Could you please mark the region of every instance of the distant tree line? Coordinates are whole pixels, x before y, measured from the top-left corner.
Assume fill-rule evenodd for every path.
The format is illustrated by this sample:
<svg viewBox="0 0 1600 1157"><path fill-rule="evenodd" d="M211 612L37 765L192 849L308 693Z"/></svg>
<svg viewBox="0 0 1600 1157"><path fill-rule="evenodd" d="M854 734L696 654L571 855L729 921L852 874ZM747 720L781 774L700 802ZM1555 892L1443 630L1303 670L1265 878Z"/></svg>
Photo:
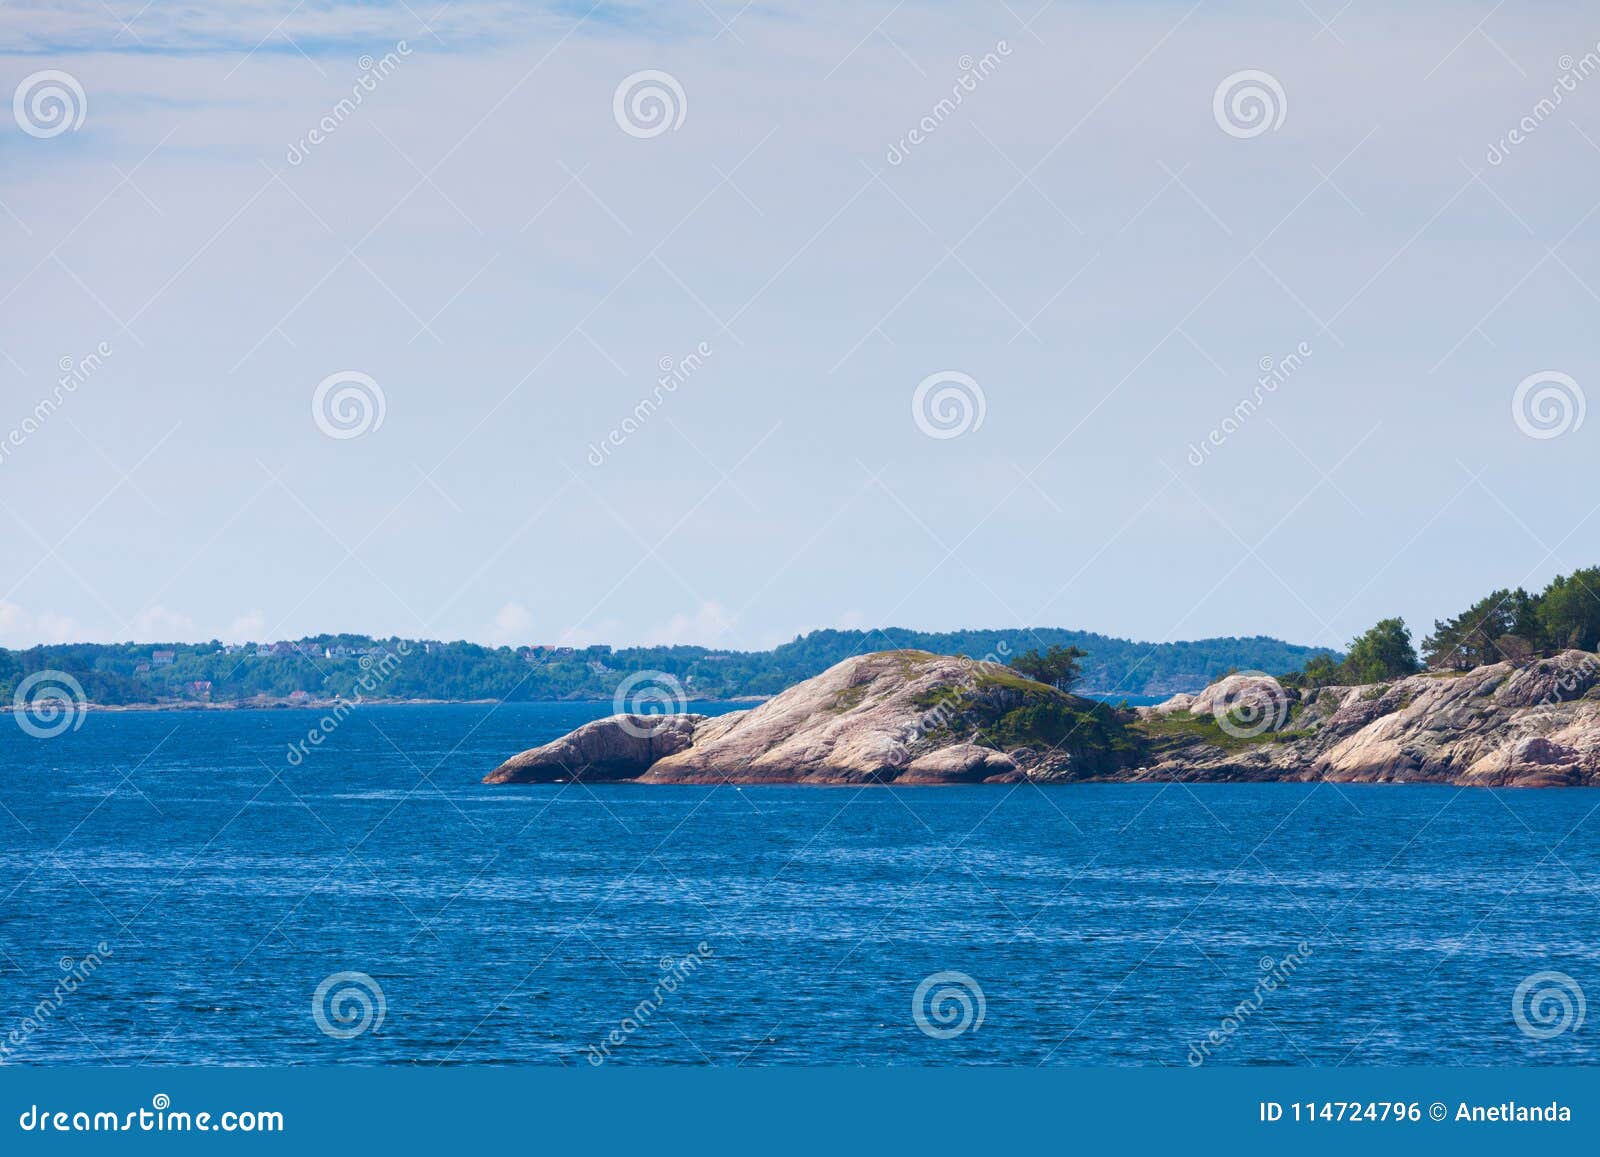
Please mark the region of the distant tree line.
<svg viewBox="0 0 1600 1157"><path fill-rule="evenodd" d="M1002 661L1031 649L1046 655L1074 652L1072 675L1061 683L1116 694L1159 694L1198 689L1230 669L1289 670L1330 651L1259 637L1153 644L1054 628L924 633L905 629L815 631L767 651L718 650L699 646L612 647L491 647L465 642L418 641L329 633L277 644L69 644L0 651L0 701L10 701L19 682L35 671L63 671L79 681L90 701L108 704L145 704L181 700L238 701L288 698L298 693L318 699L354 698L371 666L406 644L406 655L365 698L517 701L610 698L621 681L634 671L661 671L679 680L690 698L711 699L774 694L855 654L905 648Z"/></svg>

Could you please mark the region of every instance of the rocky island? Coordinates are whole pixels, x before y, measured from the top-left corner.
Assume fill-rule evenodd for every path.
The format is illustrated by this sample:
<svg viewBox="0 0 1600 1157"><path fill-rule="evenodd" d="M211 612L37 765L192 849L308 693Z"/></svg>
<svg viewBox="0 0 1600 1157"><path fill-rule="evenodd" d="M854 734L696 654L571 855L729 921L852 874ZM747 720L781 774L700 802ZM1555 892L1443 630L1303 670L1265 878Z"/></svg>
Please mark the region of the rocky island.
<svg viewBox="0 0 1600 1157"><path fill-rule="evenodd" d="M1259 781L1418 782L1486 786L1600 786L1600 655L1568 650L1546 658L1485 664L1467 671L1431 671L1369 685L1292 687L1266 675L1231 675L1194 694L1180 694L1154 707L1124 708L1072 695L999 664L909 649L854 656L750 709L722 715L613 715L509 759L485 777L484 783L632 782L655 784L929 784L1116 781Z"/></svg>

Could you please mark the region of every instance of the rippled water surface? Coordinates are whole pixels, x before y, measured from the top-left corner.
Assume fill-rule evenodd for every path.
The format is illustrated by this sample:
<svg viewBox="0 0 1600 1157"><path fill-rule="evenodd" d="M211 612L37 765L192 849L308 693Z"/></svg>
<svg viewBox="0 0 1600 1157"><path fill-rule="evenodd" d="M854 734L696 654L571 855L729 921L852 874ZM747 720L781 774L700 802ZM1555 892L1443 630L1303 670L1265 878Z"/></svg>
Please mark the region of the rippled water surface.
<svg viewBox="0 0 1600 1157"><path fill-rule="evenodd" d="M484 787L476 781L504 757L608 711L608 704L363 707L295 767L285 754L319 719L313 711L89 714L79 730L43 741L0 726L0 1035L9 1063L584 1063L614 1031L613 1062L695 1064L1186 1064L1214 1031L1210 1064L1595 1063L1600 1022L1539 1039L1519 1029L1511 1005L1523 978L1555 970L1600 998L1600 792L1282 785L919 788ZM348 1040L323 1033L312 1010L319 983L339 972L366 973L382 991L383 1022ZM1563 987L1529 1022L1537 1031L1576 1017L1575 994ZM968 1027L942 1038L919 1028L912 999L927 976L960 972L929 986L933 1029ZM57 981L104 942L101 965L58 1001Z"/></svg>

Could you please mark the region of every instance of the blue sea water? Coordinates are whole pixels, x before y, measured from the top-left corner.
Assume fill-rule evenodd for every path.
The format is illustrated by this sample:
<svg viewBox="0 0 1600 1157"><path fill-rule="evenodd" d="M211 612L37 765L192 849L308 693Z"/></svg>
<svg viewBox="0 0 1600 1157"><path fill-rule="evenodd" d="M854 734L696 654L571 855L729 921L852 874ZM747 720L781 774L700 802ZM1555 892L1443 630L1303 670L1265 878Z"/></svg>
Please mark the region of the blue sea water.
<svg viewBox="0 0 1600 1157"><path fill-rule="evenodd" d="M1600 1008L1577 1020L1582 990L1600 998L1600 792L1310 785L1087 785L885 789L479 785L502 758L608 711L602 703L361 707L294 766L286 756L321 717L307 710L87 714L78 730L39 740L0 720L0 1045L9 1064L522 1063L720 1064L1131 1065L1591 1064L1600 1059ZM357 1001L315 1004L319 984L349 972L372 978L365 1017ZM1539 973L1523 1003L1525 1032L1512 1012L1519 984ZM99 965L62 993L93 953Z"/></svg>

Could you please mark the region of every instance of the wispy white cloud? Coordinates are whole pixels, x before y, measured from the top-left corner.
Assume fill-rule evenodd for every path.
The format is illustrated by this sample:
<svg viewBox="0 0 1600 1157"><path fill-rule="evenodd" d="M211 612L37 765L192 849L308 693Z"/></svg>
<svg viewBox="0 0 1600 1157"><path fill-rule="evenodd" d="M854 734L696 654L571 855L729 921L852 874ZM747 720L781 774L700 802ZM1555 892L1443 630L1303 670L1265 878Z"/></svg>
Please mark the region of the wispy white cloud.
<svg viewBox="0 0 1600 1157"><path fill-rule="evenodd" d="M530 635L534 621L532 613L521 603L512 600L502 606L484 632L484 636L488 642L498 645L528 645L531 641Z"/></svg>
<svg viewBox="0 0 1600 1157"><path fill-rule="evenodd" d="M728 608L711 600L701 605L692 612L675 614L667 622L658 625L645 633L644 642L654 645L699 645L713 647L735 645L735 616Z"/></svg>
<svg viewBox="0 0 1600 1157"><path fill-rule="evenodd" d="M98 0L12 0L0 25L0 53L64 53L83 52L168 53L263 52L313 55L362 49L404 38L444 51L513 44L579 25L595 33L615 27L670 33L678 21L655 6L629 3L518 3L506 0L388 0L376 3L340 0L288 4L279 0L228 0L224 3L138 3L121 0L113 7ZM690 24L703 24L704 9Z"/></svg>
<svg viewBox="0 0 1600 1157"><path fill-rule="evenodd" d="M157 604L141 612L133 620L131 628L136 639L162 642L173 641L194 641L197 637L197 629L193 620L188 616Z"/></svg>
<svg viewBox="0 0 1600 1157"><path fill-rule="evenodd" d="M70 617L51 612L33 613L13 602L0 601L0 645L16 648L26 647L46 643L58 643L84 641L87 637L82 627Z"/></svg>
<svg viewBox="0 0 1600 1157"><path fill-rule="evenodd" d="M251 610L233 620L220 637L222 641L236 643L264 641L265 632L270 628L265 613L259 610Z"/></svg>

